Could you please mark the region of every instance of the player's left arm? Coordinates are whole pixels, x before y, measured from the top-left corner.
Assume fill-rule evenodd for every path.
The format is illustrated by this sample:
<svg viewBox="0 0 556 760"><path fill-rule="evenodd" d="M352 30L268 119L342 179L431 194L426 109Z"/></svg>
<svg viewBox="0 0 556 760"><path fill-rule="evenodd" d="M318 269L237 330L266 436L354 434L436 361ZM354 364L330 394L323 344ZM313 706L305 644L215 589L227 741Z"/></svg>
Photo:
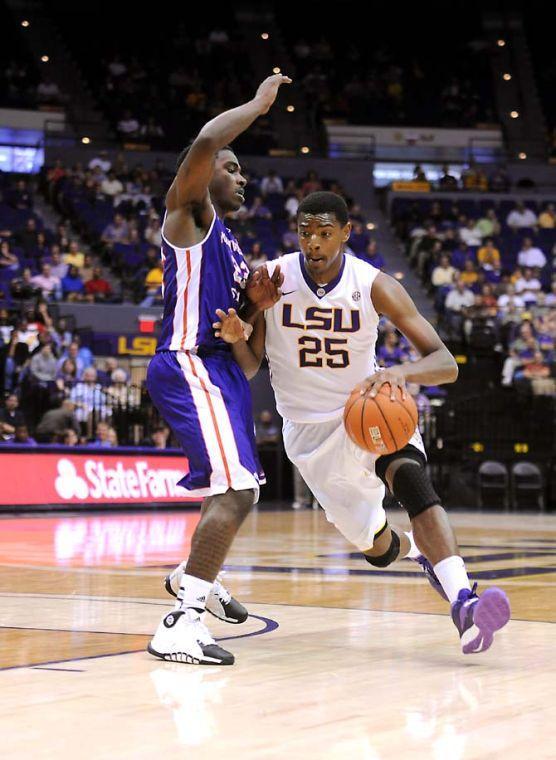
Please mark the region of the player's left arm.
<svg viewBox="0 0 556 760"><path fill-rule="evenodd" d="M458 367L454 358L430 323L419 313L411 297L399 282L385 273L379 273L372 286L373 304L378 313L385 315L410 342L422 357L414 362L407 362L373 374L361 384L361 392L374 396L384 383L390 383L393 397L395 387L400 387L405 398L406 393L405 386L406 382L433 385L455 382L458 375Z"/></svg>

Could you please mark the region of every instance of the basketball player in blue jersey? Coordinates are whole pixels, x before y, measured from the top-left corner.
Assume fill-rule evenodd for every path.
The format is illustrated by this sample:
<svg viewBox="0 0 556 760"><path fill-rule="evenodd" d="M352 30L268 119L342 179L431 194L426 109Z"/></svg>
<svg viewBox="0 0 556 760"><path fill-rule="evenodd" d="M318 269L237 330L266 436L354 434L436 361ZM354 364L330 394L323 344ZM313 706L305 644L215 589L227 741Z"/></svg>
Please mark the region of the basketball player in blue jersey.
<svg viewBox="0 0 556 760"><path fill-rule="evenodd" d="M157 351L148 368L147 387L154 404L173 431L189 461L189 472L179 483L203 501L201 519L193 535L190 556L181 566L176 586L171 575L167 580L167 589L178 597L174 611L164 616L147 650L159 658L180 662L225 665L234 663L233 655L217 645L199 616L206 610L229 622L240 623L248 616L246 611L222 586L217 577L235 535L256 499L264 477L257 456L249 385L228 344L214 333L213 324L217 307L240 309L246 321L254 321L258 311L271 307L280 296L281 275L278 269L270 279L266 270L250 275L237 241L223 221L227 215L238 210L243 203L245 182L236 156L228 144L271 108L281 86L292 81L287 77L275 74L261 83L253 100L217 116L203 127L194 142L179 156L176 176L167 194L162 236L164 315Z"/></svg>
<svg viewBox="0 0 556 760"><path fill-rule="evenodd" d="M270 271L279 266L284 276L282 300L258 317L249 341L234 310L220 310L215 334L232 344L235 357L249 378L256 373L266 350L278 409L284 419L283 432L286 452L323 508L327 517L349 541L358 547L370 564L381 569L406 556L419 562L432 586L449 602L464 655L489 649L495 632L508 622L511 608L503 590L491 587L479 597L472 588L449 521L426 471L426 457L419 431L402 450L379 458L358 448L347 436L342 417L345 403L354 386L372 397L386 383L405 392L406 382L438 384L455 382L458 372L456 363L429 322L419 313L401 283L367 263L342 252L351 230L345 201L335 193L316 192L303 199L298 208L298 230L301 252L289 254L267 264ZM421 359L368 374L369 367L376 367L375 348L380 314L386 315L420 353ZM382 504L386 486L407 511L413 529L408 534L388 524Z"/></svg>

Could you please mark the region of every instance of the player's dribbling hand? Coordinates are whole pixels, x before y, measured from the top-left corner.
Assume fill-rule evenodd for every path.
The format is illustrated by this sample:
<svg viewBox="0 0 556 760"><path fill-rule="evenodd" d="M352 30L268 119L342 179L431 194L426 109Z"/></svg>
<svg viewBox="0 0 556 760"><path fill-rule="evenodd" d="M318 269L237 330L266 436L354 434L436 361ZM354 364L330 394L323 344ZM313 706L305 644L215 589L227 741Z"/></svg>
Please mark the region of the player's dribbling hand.
<svg viewBox="0 0 556 760"><path fill-rule="evenodd" d="M282 294L280 290L284 280L284 276L281 272L278 264L270 278L266 266L263 265L255 270L247 282L246 289L246 294L250 301L257 306L259 310L264 310L273 307L280 299Z"/></svg>
<svg viewBox="0 0 556 760"><path fill-rule="evenodd" d="M390 384L391 391L390 398L393 402L395 399L395 389L399 387L404 401L407 396L406 381L404 373L401 367L392 367L375 373L367 378L358 386L361 394L372 398L376 396L382 386L387 383Z"/></svg>
<svg viewBox="0 0 556 760"><path fill-rule="evenodd" d="M229 344L233 344L241 340L245 340L246 337L242 321L239 318L235 309L229 308L227 314L221 309L216 309L216 314L219 318L218 322L212 323L215 330L215 336L220 338Z"/></svg>
<svg viewBox="0 0 556 760"><path fill-rule="evenodd" d="M255 96L255 100L259 101L261 105L261 114L267 113L277 97L278 90L282 84L289 84L292 82L291 78L281 74L275 74L265 79L259 86Z"/></svg>

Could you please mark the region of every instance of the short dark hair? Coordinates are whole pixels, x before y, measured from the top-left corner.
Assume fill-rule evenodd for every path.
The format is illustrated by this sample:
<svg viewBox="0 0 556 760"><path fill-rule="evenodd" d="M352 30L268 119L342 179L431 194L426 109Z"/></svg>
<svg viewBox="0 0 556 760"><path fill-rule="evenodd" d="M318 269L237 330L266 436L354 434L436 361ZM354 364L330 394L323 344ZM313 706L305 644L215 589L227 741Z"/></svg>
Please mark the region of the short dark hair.
<svg viewBox="0 0 556 760"><path fill-rule="evenodd" d="M191 148L195 141L191 140L189 144L185 147L179 155L177 159L176 166L176 173L188 154ZM216 152L218 153L224 150L229 150L234 152L233 148L229 145L225 145Z"/></svg>
<svg viewBox="0 0 556 760"><path fill-rule="evenodd" d="M344 198L337 194L329 191L317 191L308 195L300 202L297 213L298 215L302 213L309 214L333 213L341 227L345 226L349 220L348 208Z"/></svg>

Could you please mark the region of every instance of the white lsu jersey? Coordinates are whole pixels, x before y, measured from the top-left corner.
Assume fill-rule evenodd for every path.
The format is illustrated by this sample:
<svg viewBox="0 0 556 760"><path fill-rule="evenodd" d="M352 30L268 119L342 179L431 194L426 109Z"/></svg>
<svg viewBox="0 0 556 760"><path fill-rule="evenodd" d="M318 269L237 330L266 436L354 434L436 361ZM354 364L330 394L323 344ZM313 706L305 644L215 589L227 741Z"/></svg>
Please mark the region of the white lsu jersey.
<svg viewBox="0 0 556 760"><path fill-rule="evenodd" d="M329 421L342 415L345 403L352 389L372 372L376 365L375 350L379 318L371 299L372 285L380 270L352 255L345 255L339 274L329 284L319 285L312 280L305 268L304 258L301 253L292 253L266 263L270 274L278 263L284 276L281 299L274 307L265 311L266 333L266 350L278 411L283 418L304 423Z"/></svg>

